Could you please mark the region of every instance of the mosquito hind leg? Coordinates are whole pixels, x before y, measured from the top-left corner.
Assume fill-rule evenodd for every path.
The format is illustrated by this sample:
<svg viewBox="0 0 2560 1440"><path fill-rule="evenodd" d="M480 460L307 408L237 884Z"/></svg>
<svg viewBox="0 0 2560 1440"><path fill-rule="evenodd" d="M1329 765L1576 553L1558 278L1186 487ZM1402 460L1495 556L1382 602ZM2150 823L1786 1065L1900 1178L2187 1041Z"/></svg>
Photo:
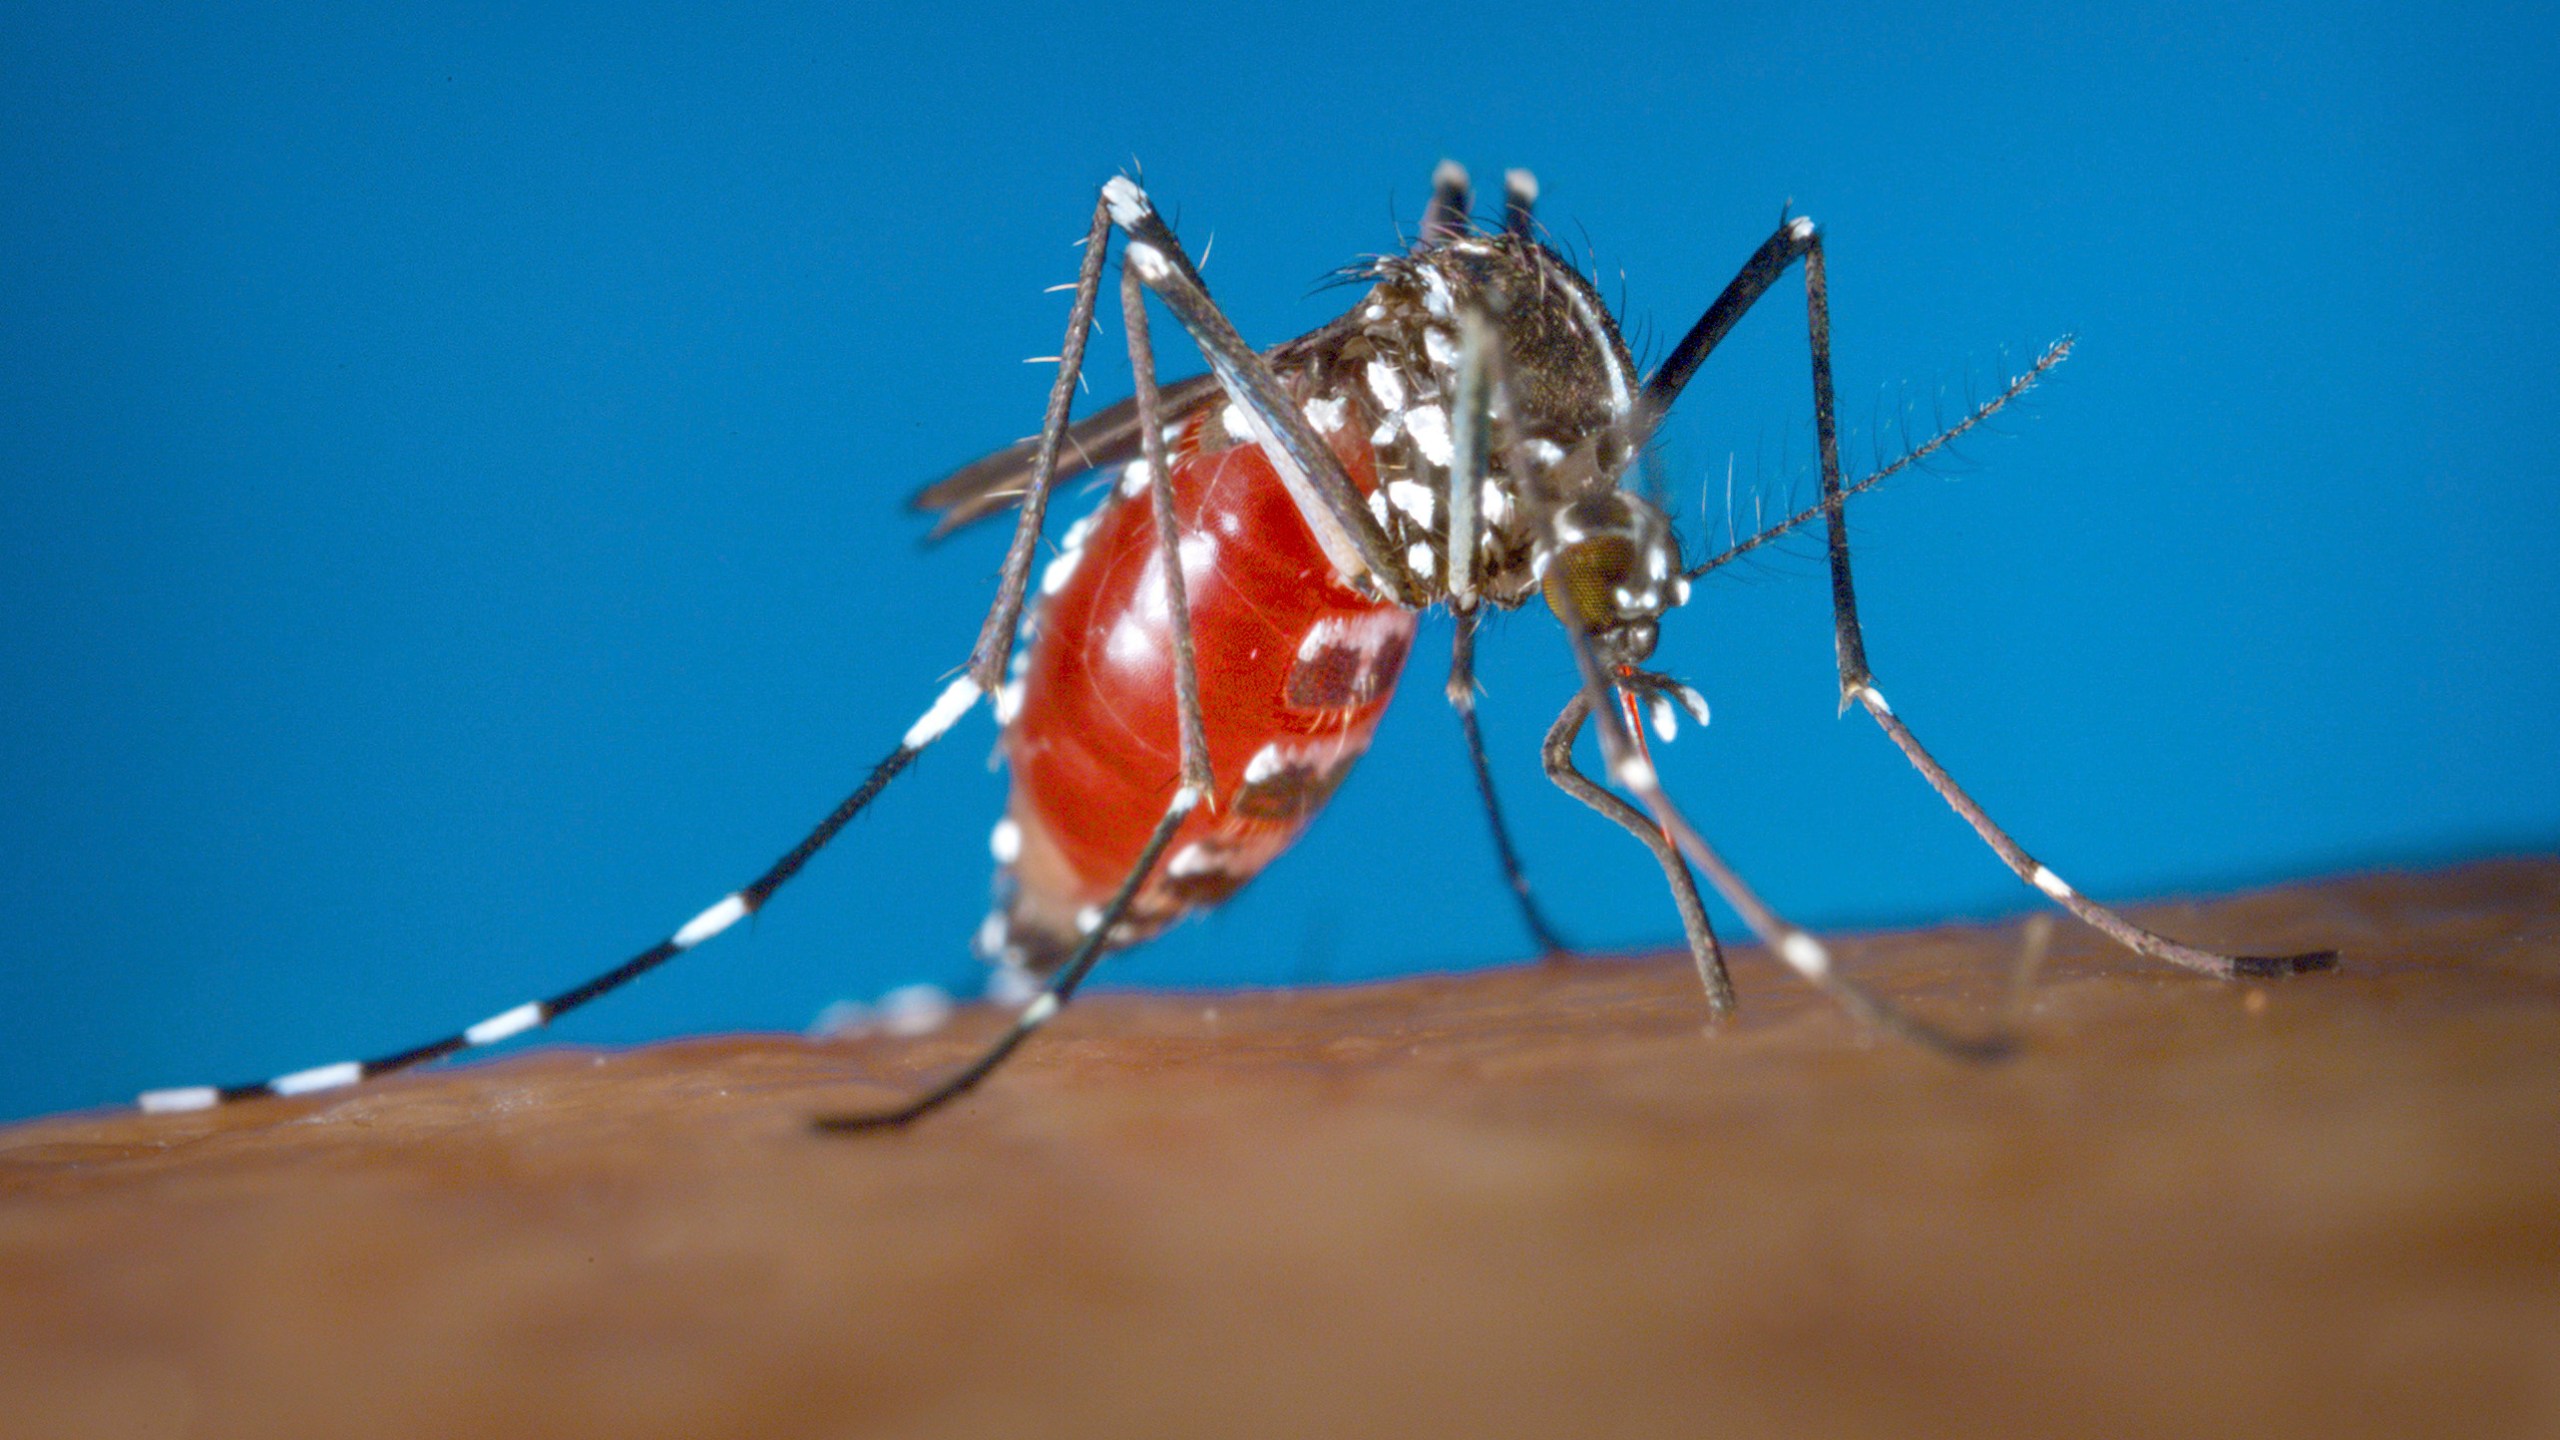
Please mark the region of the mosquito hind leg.
<svg viewBox="0 0 2560 1440"><path fill-rule="evenodd" d="M821 1132L846 1133L902 1126L967 1093L996 1070L1034 1032L1061 1011L1104 952L1187 816L1215 793L1199 693L1195 643L1181 564L1164 566L1168 617L1173 643L1181 779L1174 796L1124 879L1106 904L1079 917L1077 944L999 1037L966 1066L910 1100L884 1110L825 1117L813 1122ZM1135 401L1142 455L1134 464L1145 466L1159 550L1168 557L1180 554L1179 522L1175 512L1141 274L1124 268L1120 297L1135 385Z"/></svg>
<svg viewBox="0 0 2560 1440"><path fill-rule="evenodd" d="M338 1061L255 1082L175 1087L144 1092L136 1102L146 1112L176 1112L259 1098L299 1096L344 1087L526 1034L623 986L724 932L756 912L926 750L943 736L1001 682L1014 638L1090 329L1111 221L1107 204L1096 201L1058 376L1051 393L1032 477L997 596L964 673L948 681L934 700L854 790L789 850L749 883L719 899L657 942L612 968L546 998L528 1000L443 1037L369 1059Z"/></svg>
<svg viewBox="0 0 2560 1440"><path fill-rule="evenodd" d="M965 673L986 693L994 693L1005 679L1008 661L1016 639L1033 563L1044 530L1047 505L1057 477L1060 453L1069 431L1069 414L1079 381L1097 302L1111 223L1108 204L1098 199L1088 229L1056 376L1046 406L1031 473L1001 571L998 593L970 653Z"/></svg>
<svg viewBox="0 0 2560 1440"><path fill-rule="evenodd" d="M1820 239L1812 236L1803 255L1816 424L1842 708L1857 703L1873 718L1929 784L2018 877L2089 924L2133 950L2220 978L2273 976L2329 968L2338 958L2333 950L2269 956L2229 955L2191 946L2133 924L2116 911L2084 897L2012 839L1947 772L1894 712L1875 684L1867 659L1852 583L1834 413L1826 275Z"/></svg>
<svg viewBox="0 0 2560 1440"><path fill-rule="evenodd" d="M811 1123L822 1133L847 1133L902 1127L974 1089L1063 1008L1110 944L1110 937L1129 912L1139 892L1188 815L1205 796L1187 783L1179 788L1133 866L1109 901L1089 916L1076 948L996 1040L965 1066L913 1098L885 1109L820 1117Z"/></svg>

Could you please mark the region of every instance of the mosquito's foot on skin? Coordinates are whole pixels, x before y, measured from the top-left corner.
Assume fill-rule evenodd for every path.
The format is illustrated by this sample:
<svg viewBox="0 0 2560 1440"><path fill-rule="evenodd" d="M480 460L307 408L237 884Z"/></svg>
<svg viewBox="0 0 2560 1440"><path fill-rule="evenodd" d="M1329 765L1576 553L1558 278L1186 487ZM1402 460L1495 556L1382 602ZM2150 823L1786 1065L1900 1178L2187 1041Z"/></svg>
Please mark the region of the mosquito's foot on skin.
<svg viewBox="0 0 2560 1440"><path fill-rule="evenodd" d="M2324 950L2282 956L2234 956L2234 975L2243 978L2267 978L2334 969L2339 959L2338 951Z"/></svg>

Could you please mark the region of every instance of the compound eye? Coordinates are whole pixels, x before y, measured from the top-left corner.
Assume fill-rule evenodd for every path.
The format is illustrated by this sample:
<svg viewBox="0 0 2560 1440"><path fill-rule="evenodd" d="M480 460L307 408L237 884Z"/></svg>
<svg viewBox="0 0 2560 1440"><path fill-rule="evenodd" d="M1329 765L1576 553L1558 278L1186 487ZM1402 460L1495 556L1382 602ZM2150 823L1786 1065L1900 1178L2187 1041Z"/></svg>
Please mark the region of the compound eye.
<svg viewBox="0 0 2560 1440"><path fill-rule="evenodd" d="M1595 634L1607 632L1620 624L1621 612L1617 599L1637 561L1637 547L1623 535L1605 534L1579 541L1563 548L1548 565L1543 584L1545 599L1560 621Z"/></svg>

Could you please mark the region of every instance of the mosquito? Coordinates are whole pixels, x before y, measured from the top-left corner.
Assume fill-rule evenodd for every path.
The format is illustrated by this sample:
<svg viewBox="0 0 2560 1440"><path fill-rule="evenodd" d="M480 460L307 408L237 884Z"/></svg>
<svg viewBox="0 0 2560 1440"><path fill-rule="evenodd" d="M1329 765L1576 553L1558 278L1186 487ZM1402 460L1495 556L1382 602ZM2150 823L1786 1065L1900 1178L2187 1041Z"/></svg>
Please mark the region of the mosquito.
<svg viewBox="0 0 2560 1440"><path fill-rule="evenodd" d="M1769 908L1707 842L1661 785L1641 722L1668 734L1680 709L1705 719L1705 701L1676 677L1648 668L1662 623L1709 570L1816 522L1825 534L1842 709L1858 705L2021 881L2132 950L2220 979L2323 970L2336 954L2224 955L2153 933L2080 893L2008 835L1932 756L1877 688L1857 616L1844 502L1944 448L2030 388L2069 352L2067 337L1958 423L1853 484L1839 468L1823 239L1810 218L1785 217L1656 368L1641 375L1601 295L1536 229L1534 176L1508 171L1497 218L1479 224L1467 171L1444 160L1411 246L1346 272L1370 288L1339 320L1264 352L1241 339L1144 189L1124 175L1102 185L1085 236L1066 335L1039 434L922 489L912 503L939 516L935 536L1012 507L1018 511L995 596L967 661L861 784L769 869L613 969L430 1042L371 1060L337 1062L249 1084L152 1090L139 1103L153 1113L330 1090L526 1033L625 984L749 917L982 700L991 700L1011 778L1007 810L992 832L997 897L975 946L1026 999L1006 1029L966 1065L897 1105L816 1119L830 1133L903 1126L972 1090L1067 1005L1101 957L1228 899L1295 841L1369 746L1427 609L1445 606L1456 618L1448 684L1505 877L1531 933L1549 953L1567 950L1537 905L1502 817L1474 707L1473 644L1483 614L1544 601L1581 677L1541 746L1549 779L1650 849L1664 873L1710 1013L1730 1014L1735 994L1692 865L1778 959L1864 1022L1959 1058L2001 1055L2009 1037L1945 1030L1840 972L1823 940ZM1806 300L1820 500L1698 564L1686 564L1664 511L1624 483L1703 360L1755 303L1799 267ZM1115 236L1134 396L1081 421L1070 418ZM1101 504L1037 564L1057 486L1086 471L1116 476ZM1207 374L1160 385L1149 332L1150 296L1172 314L1208 363ZM1597 727L1601 775L1586 773L1573 752L1585 726Z"/></svg>

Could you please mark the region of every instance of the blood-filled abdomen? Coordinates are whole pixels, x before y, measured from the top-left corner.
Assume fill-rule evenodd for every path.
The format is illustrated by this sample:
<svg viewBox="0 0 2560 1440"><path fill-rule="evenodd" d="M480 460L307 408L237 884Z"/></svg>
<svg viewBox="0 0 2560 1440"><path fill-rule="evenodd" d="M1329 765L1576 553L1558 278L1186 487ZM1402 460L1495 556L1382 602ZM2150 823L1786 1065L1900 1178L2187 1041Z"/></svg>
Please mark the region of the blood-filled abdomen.
<svg viewBox="0 0 2560 1440"><path fill-rule="evenodd" d="M1296 839L1369 744L1411 645L1415 615L1343 585L1259 446L1203 442L1224 432L1209 406L1185 427L1171 468L1182 570L1195 639L1214 798L1187 818L1111 944L1142 940L1189 911L1224 901ZM1002 742L1012 775L1012 796L994 848L1007 863L981 947L993 957L1043 970L1060 964L1131 869L1179 784L1179 750L1170 622L1151 497L1144 488L1125 487L1051 567ZM1363 493L1376 486L1369 446L1356 428L1343 425L1333 445Z"/></svg>

